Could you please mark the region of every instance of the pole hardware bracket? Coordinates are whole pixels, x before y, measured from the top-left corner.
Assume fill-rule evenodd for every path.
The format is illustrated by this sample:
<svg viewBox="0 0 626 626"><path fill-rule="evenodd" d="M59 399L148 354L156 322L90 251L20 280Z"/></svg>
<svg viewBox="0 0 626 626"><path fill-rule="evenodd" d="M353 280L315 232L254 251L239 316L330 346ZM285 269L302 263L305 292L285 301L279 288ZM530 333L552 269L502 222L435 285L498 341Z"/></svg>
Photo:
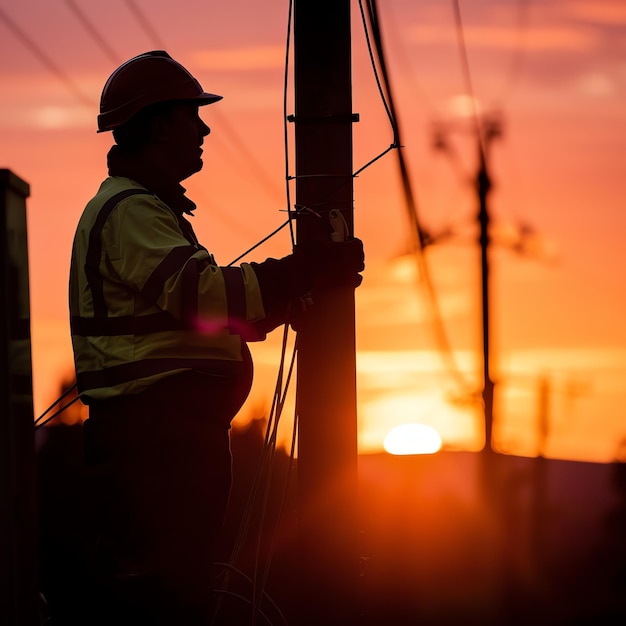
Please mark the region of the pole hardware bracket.
<svg viewBox="0 0 626 626"><path fill-rule="evenodd" d="M302 124L332 124L355 123L360 121L360 117L358 113L353 113L351 114L331 114L316 116L296 116L292 114L287 116L288 122L292 123L296 122Z"/></svg>

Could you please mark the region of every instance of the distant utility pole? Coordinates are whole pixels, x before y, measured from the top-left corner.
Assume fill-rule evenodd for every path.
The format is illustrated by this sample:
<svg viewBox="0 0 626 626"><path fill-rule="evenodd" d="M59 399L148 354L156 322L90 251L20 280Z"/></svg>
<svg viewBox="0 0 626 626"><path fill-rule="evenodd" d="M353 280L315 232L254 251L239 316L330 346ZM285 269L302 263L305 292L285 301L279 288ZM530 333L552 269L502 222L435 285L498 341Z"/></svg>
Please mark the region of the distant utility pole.
<svg viewBox="0 0 626 626"><path fill-rule="evenodd" d="M485 449L486 454L490 454L493 449L493 416L494 384L491 375L490 336L490 310L489 255L490 237L489 230L490 218L487 199L491 186L491 181L488 170L488 151L491 141L502 133L498 120L486 120L483 129L477 128L477 140L479 155L479 166L476 180L479 202L479 210L478 219L480 227L479 239L481 254L481 292L482 314L482 348L483 382L482 394L484 410ZM483 135L481 140L481 131Z"/></svg>
<svg viewBox="0 0 626 626"><path fill-rule="evenodd" d="M298 336L298 372L296 405L299 417L298 453L302 582L302 614L299 624L354 624L356 620L356 592L358 572L357 525L357 435L354 289L313 290L312 314L306 315ZM296 204L311 210L299 212L297 220L297 244L330 240L329 213L340 211L351 235L353 229L352 122L351 63L350 0L296 0L294 4Z"/></svg>
<svg viewBox="0 0 626 626"><path fill-rule="evenodd" d="M490 265L489 256L491 241L489 229L490 221L488 198L491 187L491 180L488 167L489 148L492 140L501 135L501 123L495 116L482 121L476 118L475 135L478 157L478 166L475 178L475 183L479 208L478 212L480 259L480 276L482 363L482 393L485 443L484 448L485 455L489 456L493 450L493 416L494 384L491 372L490 328ZM434 148L445 152L452 160L456 168L459 163L456 153L448 142L443 128L438 125L434 140Z"/></svg>

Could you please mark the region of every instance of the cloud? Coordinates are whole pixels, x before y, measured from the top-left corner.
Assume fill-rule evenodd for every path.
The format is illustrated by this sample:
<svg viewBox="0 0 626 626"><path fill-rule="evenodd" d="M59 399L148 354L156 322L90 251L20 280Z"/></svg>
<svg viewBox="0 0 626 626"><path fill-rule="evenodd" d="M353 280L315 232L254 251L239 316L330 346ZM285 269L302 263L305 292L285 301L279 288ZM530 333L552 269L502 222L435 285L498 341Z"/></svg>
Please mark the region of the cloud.
<svg viewBox="0 0 626 626"><path fill-rule="evenodd" d="M580 77L578 84L578 88L580 92L586 95L599 97L602 96L611 96L615 91L615 86L614 82L610 77L603 73L591 73Z"/></svg>
<svg viewBox="0 0 626 626"><path fill-rule="evenodd" d="M526 51L584 51L594 49L598 39L596 34L587 29L574 26L569 27L561 26L535 26L528 29L524 34L523 46ZM514 49L520 46L520 39L518 30L513 27L475 26L469 25L464 28L464 39L468 47L478 47L496 49ZM456 45L456 34L453 28L446 26L430 26L420 25L410 29L409 34L413 42L420 45L436 44L449 45Z"/></svg>
<svg viewBox="0 0 626 626"><path fill-rule="evenodd" d="M595 0L594 2L582 1L579 0L568 5L569 10L573 16L591 22L603 23L610 25L626 24L626 4L621 0Z"/></svg>
<svg viewBox="0 0 626 626"><path fill-rule="evenodd" d="M34 128L46 130L61 129L71 129L95 127L94 115L83 107L79 106L24 104L15 103L11 106L4 106L0 116L0 128Z"/></svg>

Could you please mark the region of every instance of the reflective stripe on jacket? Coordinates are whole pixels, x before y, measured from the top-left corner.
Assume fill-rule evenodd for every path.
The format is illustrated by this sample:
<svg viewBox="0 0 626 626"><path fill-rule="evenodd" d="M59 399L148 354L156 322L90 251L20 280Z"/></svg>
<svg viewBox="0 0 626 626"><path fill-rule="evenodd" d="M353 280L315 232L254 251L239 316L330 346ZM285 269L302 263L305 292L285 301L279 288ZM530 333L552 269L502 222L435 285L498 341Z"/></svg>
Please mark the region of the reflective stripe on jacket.
<svg viewBox="0 0 626 626"><path fill-rule="evenodd" d="M264 318L265 314L257 276L249 264L232 267L218 267L207 250L198 244L190 224L147 190L127 178L108 177L86 207L77 227L72 254L69 295L72 339L79 392L86 401L140 391L156 380L179 371L194 369L226 376L236 376L244 366L244 356L248 356L244 340L251 324Z"/></svg>

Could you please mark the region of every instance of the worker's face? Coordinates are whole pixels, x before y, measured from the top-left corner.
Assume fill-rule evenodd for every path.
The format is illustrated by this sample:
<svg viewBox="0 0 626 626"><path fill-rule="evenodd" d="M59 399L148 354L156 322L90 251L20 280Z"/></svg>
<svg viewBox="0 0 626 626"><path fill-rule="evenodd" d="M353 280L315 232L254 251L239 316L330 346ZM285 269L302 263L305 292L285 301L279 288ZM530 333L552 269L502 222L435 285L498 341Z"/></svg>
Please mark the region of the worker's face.
<svg viewBox="0 0 626 626"><path fill-rule="evenodd" d="M199 115L199 108L196 104L184 103L174 105L163 120L160 137L172 171L178 182L183 180L202 169L202 145L205 137L210 133L210 129L202 120Z"/></svg>

